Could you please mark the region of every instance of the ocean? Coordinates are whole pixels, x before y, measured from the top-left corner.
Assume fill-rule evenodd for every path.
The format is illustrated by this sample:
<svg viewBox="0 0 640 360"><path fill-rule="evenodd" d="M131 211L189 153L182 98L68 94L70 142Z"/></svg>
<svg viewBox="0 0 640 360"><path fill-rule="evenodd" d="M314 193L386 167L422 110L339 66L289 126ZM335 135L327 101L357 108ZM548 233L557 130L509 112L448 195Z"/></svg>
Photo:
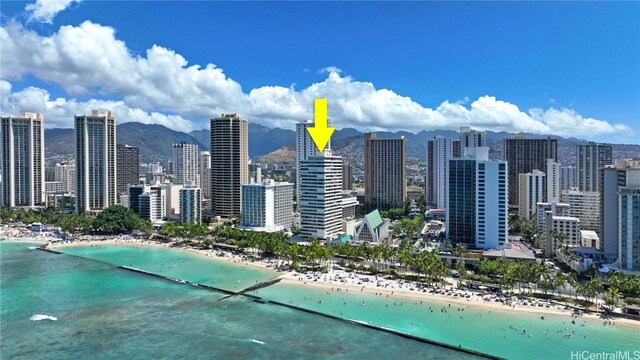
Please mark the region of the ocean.
<svg viewBox="0 0 640 360"><path fill-rule="evenodd" d="M0 358L5 359L320 359L410 359L466 359L475 357L468 354L276 305L259 303L245 297L232 297L220 301L224 294L121 269L107 263L64 254L59 255L33 249L38 244L0 241ZM216 268L198 262L207 260L185 253L159 249L159 264L167 264L184 256L213 272L222 270L226 279L238 278L250 283L244 275L248 270L233 266ZM143 249L121 249L122 260L131 254L144 258ZM267 278L274 274L267 272L255 274L258 278ZM196 278L205 274L191 274ZM94 248L98 254L103 250Z"/></svg>
<svg viewBox="0 0 640 360"><path fill-rule="evenodd" d="M232 297L218 302L225 295L120 269L116 265L130 266L166 276L236 291L277 276L275 272L210 259L183 251L161 248L138 248L120 246L68 247L59 255L29 249L33 244L0 242L2 279L1 309L2 332L1 357L7 354L17 358L68 358L69 354L98 354L97 358L172 358L181 354L193 358L386 358L473 358L469 354L415 341L391 334L268 303L257 303L245 297ZM297 306L330 315L363 322L440 342L510 359L570 359L572 352L632 351L640 349L640 326L621 325L605 326L598 320L578 319L573 325L569 316L541 314L488 309L474 306L448 305L446 301L416 301L397 297L389 298L354 292L337 293L299 285L277 284L251 293L264 299ZM35 315L55 317L55 321L47 318L37 321L29 320Z"/></svg>

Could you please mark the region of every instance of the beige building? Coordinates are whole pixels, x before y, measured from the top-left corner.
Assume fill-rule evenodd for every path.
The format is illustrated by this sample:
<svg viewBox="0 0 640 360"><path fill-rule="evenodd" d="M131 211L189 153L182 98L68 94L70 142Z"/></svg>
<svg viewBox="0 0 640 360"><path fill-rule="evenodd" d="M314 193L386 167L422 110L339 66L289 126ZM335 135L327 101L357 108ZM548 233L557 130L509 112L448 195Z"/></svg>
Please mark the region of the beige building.
<svg viewBox="0 0 640 360"><path fill-rule="evenodd" d="M211 147L210 151L211 161L211 169L210 173L211 181L210 191L211 195L211 211L215 216L228 217L241 214L241 197L242 191L241 186L249 182L248 175L248 121L237 114L223 114L218 118L211 119Z"/></svg>
<svg viewBox="0 0 640 360"><path fill-rule="evenodd" d="M543 202L546 196L545 191L546 177L544 172L537 170L533 170L532 172L518 175L519 199L519 209L520 218L529 220L535 217L537 203Z"/></svg>
<svg viewBox="0 0 640 360"><path fill-rule="evenodd" d="M2 164L2 191L0 195L0 205L11 207L34 207L44 205L45 179L44 156L44 118L42 113L21 112L18 117L2 117L0 129L1 134Z"/></svg>
<svg viewBox="0 0 640 360"><path fill-rule="evenodd" d="M116 161L116 130L114 114L110 111L93 110L91 115L75 116L76 150L76 213L98 212L116 203L117 197L116 180L117 176Z"/></svg>
<svg viewBox="0 0 640 360"><path fill-rule="evenodd" d="M374 133L369 133L364 136L365 148L365 204L371 208L383 209L404 206L404 202L406 198L406 168L405 164L406 152L406 141L404 137L396 138L377 138Z"/></svg>
<svg viewBox="0 0 640 360"><path fill-rule="evenodd" d="M580 191L576 188L562 191L561 199L563 203L566 203L570 205L571 216L576 217L580 219L581 229L586 230L599 231L600 223L600 196L599 192L586 192Z"/></svg>

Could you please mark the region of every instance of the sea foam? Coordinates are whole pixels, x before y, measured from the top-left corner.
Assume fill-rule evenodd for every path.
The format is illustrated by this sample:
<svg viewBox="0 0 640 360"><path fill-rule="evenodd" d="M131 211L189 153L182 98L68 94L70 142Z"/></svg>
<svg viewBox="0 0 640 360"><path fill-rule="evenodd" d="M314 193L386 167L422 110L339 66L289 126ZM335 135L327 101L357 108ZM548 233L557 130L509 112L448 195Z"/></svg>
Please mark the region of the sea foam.
<svg viewBox="0 0 640 360"><path fill-rule="evenodd" d="M254 339L250 339L252 342L257 343L263 345L265 344L265 342Z"/></svg>
<svg viewBox="0 0 640 360"><path fill-rule="evenodd" d="M30 319L32 321L49 320L56 321L57 319L57 318L52 316L40 314L35 314L37 315L33 315Z"/></svg>

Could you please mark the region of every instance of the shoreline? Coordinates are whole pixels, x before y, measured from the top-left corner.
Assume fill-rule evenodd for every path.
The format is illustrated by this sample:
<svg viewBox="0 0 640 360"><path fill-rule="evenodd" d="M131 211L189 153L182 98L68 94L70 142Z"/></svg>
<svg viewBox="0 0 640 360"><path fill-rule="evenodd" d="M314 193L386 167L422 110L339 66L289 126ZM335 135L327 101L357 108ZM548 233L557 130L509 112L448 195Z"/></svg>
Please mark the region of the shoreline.
<svg viewBox="0 0 640 360"><path fill-rule="evenodd" d="M278 276L282 276L284 272L276 270L271 263L250 261L236 254L219 250L209 249L196 249L189 247L181 247L171 246L173 243L162 243L150 240L126 239L109 239L107 240L79 240L67 242L61 242L49 243L47 247L53 249L57 250L68 247L114 246L125 246L137 248L139 247L156 248L163 248L190 253L205 258L223 262L230 262L239 266L246 266L273 272Z"/></svg>
<svg viewBox="0 0 640 360"><path fill-rule="evenodd" d="M161 243L149 240L125 239L109 239L107 240L89 240L49 243L48 248L59 250L66 247L95 246L107 245L118 246L163 248L182 251L216 261L231 262L239 266L245 266L271 271L281 279L281 284L296 286L303 288L308 287L326 291L347 290L352 293L365 293L372 296L398 297L413 300L421 300L437 304L452 304L472 306L477 309L485 309L511 313L519 313L546 314L574 318L572 309L558 309L560 305L538 306L532 306L520 304L507 305L503 303L489 300L472 291L448 290L452 293L469 294L471 298L462 298L449 295L418 291L408 289L418 284L411 282L400 282L396 279L378 279L373 275L358 274L341 270L330 269L328 273L314 274L311 279L309 274L303 274L293 271L279 271L276 266L283 262L278 260L264 261L259 261L248 256L243 256L226 251L207 249L196 249L188 247L175 247L168 243ZM578 318L583 318L602 322L610 320L623 325L639 328L640 322L620 317L616 317L606 320L598 314L584 313ZM367 282L355 283L364 277L377 280ZM544 300L532 300L528 301L545 304ZM432 286L425 288L432 291ZM376 281L381 282L376 285Z"/></svg>
<svg viewBox="0 0 640 360"><path fill-rule="evenodd" d="M525 313L566 317L570 319L585 319L591 321L604 322L605 320L598 315L591 313L584 313L578 317L575 317L572 310L562 310L555 308L535 307L522 305L510 306L501 303L490 301L485 301L477 296L473 298L474 300L448 296L419 292L413 292L401 289L392 289L394 290L356 286L348 284L328 284L324 282L318 282L311 280L303 281L290 277L288 273L281 279L281 284L293 286L301 288L312 288L318 290L336 292L335 288L340 288L340 292L347 290L346 294L365 294L372 296L395 298L416 301L423 301L444 307L449 304L454 305L471 307L477 310L485 310L505 313L518 314ZM623 326L640 329L640 322L624 318L616 317L611 319L607 319Z"/></svg>

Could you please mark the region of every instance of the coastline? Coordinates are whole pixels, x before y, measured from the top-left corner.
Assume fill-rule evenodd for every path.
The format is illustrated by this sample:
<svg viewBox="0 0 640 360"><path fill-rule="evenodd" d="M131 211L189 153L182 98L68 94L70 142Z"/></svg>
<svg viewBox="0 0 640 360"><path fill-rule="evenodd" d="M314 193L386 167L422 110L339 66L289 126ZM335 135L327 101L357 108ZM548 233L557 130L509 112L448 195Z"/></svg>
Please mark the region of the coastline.
<svg viewBox="0 0 640 360"><path fill-rule="evenodd" d="M87 240L49 243L48 248L59 250L68 247L110 246L127 246L136 248L140 247L159 248L164 248L176 251L180 251L196 255L216 261L230 262L240 266L246 266L271 271L280 276L284 272L276 270L273 264L265 262L249 261L238 255L218 250L206 249L196 249L188 247L179 247L171 246L171 243L162 243L149 240L127 239L122 238L120 239L96 240Z"/></svg>
<svg viewBox="0 0 640 360"><path fill-rule="evenodd" d="M161 243L147 240L127 239L109 239L107 240L91 240L49 243L48 248L59 250L67 247L111 245L116 246L147 247L165 248L182 251L216 261L222 261L231 262L240 266L247 266L271 271L281 278L281 284L302 287L308 287L325 291L347 291L355 294L364 292L368 295L390 297L429 302L443 305L450 304L471 306L477 309L483 309L500 312L546 314L571 318L573 313L573 309L565 309L558 305L540 306L532 306L520 304L507 305L481 296L473 292L464 292L460 290L450 292L460 294L469 294L470 298L464 298L448 295L410 290L415 284L411 282L400 282L395 279L382 279L366 282L359 282L360 278L365 277L373 280L375 276L357 274L340 270L330 269L328 273L314 275L311 279L309 274L303 274L292 271L277 271L277 265L282 261L256 260L226 251L206 249L197 249L186 247L174 247L169 243ZM640 328L640 322L629 319L616 317L612 320L619 324L636 328ZM584 313L580 317L594 321L606 321L598 315L591 313ZM546 304L541 300L533 300L539 303ZM377 286L376 281L381 281Z"/></svg>

